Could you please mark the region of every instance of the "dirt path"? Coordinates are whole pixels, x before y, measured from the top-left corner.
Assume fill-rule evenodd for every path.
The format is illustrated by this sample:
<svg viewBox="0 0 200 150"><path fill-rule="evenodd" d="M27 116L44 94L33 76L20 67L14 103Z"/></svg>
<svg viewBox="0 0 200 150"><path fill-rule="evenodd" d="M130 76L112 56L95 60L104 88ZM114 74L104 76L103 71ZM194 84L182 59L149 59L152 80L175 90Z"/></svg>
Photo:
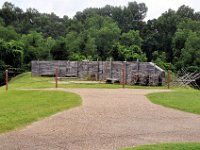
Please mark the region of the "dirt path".
<svg viewBox="0 0 200 150"><path fill-rule="evenodd" d="M147 90L125 89L69 89L65 90L80 94L83 99L83 106L59 113L53 116L34 123L23 129L0 135L0 149L7 150L13 149L28 150L101 150L111 150L138 145L165 142L179 142L200 141L200 116L175 110L152 104L144 95L151 92L159 92L159 90Z"/></svg>

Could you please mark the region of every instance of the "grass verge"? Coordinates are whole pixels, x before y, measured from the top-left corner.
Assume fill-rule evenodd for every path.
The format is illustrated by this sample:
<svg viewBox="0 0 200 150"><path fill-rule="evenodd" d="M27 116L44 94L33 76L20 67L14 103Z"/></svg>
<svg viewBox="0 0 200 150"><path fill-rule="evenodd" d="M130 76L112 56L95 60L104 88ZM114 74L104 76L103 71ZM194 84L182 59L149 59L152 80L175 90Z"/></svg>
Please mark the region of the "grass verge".
<svg viewBox="0 0 200 150"><path fill-rule="evenodd" d="M171 144L173 143L167 143L169 144L164 144L150 145L146 145L133 148L122 149L125 150L199 150L200 148L200 143L175 143Z"/></svg>
<svg viewBox="0 0 200 150"><path fill-rule="evenodd" d="M38 120L44 117L46 117L56 113L57 112L77 106L81 104L81 98L77 95L72 93L68 93L59 91L24 91L10 90L7 94L4 90L0 90L0 133L15 129L16 128L24 126L30 123Z"/></svg>
<svg viewBox="0 0 200 150"><path fill-rule="evenodd" d="M178 109L184 111L193 113L198 114L200 114L200 91L191 89L179 89L171 92L162 93L158 93L148 94L147 96L150 100L152 102L156 104L162 105L168 107Z"/></svg>
<svg viewBox="0 0 200 150"><path fill-rule="evenodd" d="M16 128L22 127L33 122L52 115L58 112L77 106L81 105L81 100L80 96L72 93L60 91L22 91L17 89L24 88L51 88L52 84L51 82L53 78L43 77L44 78L38 77L34 77L32 78L30 73L24 73L12 79L9 83L9 90L7 94L5 91L5 87L0 87L0 133L12 130Z"/></svg>

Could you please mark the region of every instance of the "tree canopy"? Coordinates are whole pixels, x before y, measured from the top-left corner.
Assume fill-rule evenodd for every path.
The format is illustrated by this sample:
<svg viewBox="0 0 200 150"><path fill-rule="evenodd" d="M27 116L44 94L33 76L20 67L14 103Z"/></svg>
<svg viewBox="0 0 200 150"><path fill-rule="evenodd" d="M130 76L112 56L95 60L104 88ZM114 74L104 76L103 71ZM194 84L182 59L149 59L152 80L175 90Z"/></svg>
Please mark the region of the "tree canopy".
<svg viewBox="0 0 200 150"><path fill-rule="evenodd" d="M4 70L8 66L12 68L22 68L30 64L31 60L82 60L86 59L91 60L107 60L111 58L114 60L129 61L135 61L138 59L142 61L152 61L165 68L166 64L170 64L175 71L183 67L193 71L200 70L200 12L196 12L188 6L183 5L176 11L170 9L165 12L157 19L149 20L145 23L144 19L147 13L148 9L144 3L130 2L125 6L113 6L107 5L101 8L88 8L77 13L72 19L67 16L60 17L53 13L50 14L38 12L35 8L29 8L25 11L9 2L5 2L0 10L0 70ZM0 72L0 79L2 75Z"/></svg>

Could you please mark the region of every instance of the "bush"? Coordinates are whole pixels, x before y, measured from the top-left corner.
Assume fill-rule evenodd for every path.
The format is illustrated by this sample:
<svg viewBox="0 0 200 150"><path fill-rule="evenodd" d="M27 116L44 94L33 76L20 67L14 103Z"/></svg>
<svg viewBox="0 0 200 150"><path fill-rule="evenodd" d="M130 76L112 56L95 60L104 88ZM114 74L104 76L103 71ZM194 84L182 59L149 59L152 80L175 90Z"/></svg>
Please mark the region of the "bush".
<svg viewBox="0 0 200 150"><path fill-rule="evenodd" d="M191 66L187 68L187 71L190 72L200 72L200 67L196 66Z"/></svg>

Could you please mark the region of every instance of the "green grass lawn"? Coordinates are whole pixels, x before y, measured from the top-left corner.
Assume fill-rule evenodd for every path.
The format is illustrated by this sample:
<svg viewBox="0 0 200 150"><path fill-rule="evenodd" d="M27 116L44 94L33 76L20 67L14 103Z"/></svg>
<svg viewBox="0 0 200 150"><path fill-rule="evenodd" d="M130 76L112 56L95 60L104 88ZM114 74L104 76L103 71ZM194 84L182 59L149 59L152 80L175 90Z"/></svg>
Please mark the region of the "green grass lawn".
<svg viewBox="0 0 200 150"><path fill-rule="evenodd" d="M122 149L125 150L200 150L200 143L172 143L174 144L170 143L168 144L164 144L150 145L146 145L133 148Z"/></svg>
<svg viewBox="0 0 200 150"><path fill-rule="evenodd" d="M6 94L5 87L0 87L0 133L15 129L15 128L22 127L33 122L56 113L57 112L61 111L77 106L81 105L81 100L80 96L72 93L59 91L34 91L16 90L19 88L23 88L30 87L28 88L47 87L51 87L51 84L47 82L48 78L43 78L43 82L36 82L42 79L36 78L30 78L28 73L17 76L9 84L9 90Z"/></svg>
<svg viewBox="0 0 200 150"><path fill-rule="evenodd" d="M9 89L24 88L51 88L55 87L54 84L52 84L54 78L52 77L31 77L31 73L29 71L28 73L24 73L19 75L11 80L9 83Z"/></svg>
<svg viewBox="0 0 200 150"><path fill-rule="evenodd" d="M24 88L55 88L54 77L31 77L31 73L24 73L11 80L9 87L9 89ZM122 88L122 85L118 84L106 84L100 83L95 84L91 83L72 83L68 84L58 84L58 87L61 88L111 88L113 89L118 88ZM134 86L126 85L125 88L145 89L164 89L167 87L161 86L140 86ZM67 79L69 80L65 80L62 82L68 82L66 81L74 80L74 79Z"/></svg>
<svg viewBox="0 0 200 150"><path fill-rule="evenodd" d="M197 114L200 114L200 91L191 89L177 89L170 92L162 93L158 93L148 94L147 96L150 100L152 102L156 104L162 105L164 106L173 108Z"/></svg>
<svg viewBox="0 0 200 150"><path fill-rule="evenodd" d="M6 95L6 92L1 90L0 93L0 133L14 129L18 127L21 127L30 123L34 121L36 121L44 117L46 117L56 113L57 112L77 106L81 104L81 98L77 95L75 94L58 91L21 91L13 90L9 91Z"/></svg>

